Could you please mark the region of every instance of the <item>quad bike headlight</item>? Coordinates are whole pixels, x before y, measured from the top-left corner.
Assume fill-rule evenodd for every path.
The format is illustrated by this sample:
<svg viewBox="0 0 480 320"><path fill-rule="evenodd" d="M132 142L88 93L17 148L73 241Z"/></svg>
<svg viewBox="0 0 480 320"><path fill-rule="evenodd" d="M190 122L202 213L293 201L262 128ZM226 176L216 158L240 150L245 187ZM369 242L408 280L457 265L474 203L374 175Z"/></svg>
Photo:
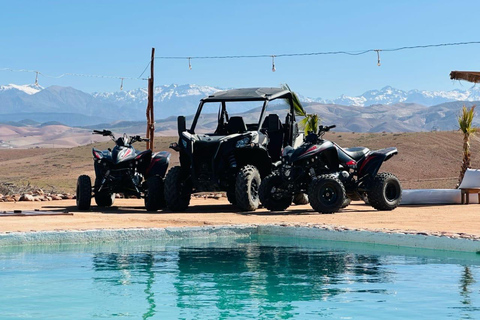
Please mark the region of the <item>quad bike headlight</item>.
<svg viewBox="0 0 480 320"><path fill-rule="evenodd" d="M237 148L244 147L250 144L251 138L252 137L248 136L241 139L242 140L237 141L236 146Z"/></svg>

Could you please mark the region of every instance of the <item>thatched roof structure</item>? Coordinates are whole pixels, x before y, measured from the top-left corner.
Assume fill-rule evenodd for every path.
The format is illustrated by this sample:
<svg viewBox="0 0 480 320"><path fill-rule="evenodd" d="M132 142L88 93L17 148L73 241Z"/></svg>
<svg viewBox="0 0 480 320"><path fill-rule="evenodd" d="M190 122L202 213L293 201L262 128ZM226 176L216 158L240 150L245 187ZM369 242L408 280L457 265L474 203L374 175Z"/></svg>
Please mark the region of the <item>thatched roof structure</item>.
<svg viewBox="0 0 480 320"><path fill-rule="evenodd" d="M450 78L453 80L464 80L475 83L480 83L480 72L466 71L452 71L450 74Z"/></svg>

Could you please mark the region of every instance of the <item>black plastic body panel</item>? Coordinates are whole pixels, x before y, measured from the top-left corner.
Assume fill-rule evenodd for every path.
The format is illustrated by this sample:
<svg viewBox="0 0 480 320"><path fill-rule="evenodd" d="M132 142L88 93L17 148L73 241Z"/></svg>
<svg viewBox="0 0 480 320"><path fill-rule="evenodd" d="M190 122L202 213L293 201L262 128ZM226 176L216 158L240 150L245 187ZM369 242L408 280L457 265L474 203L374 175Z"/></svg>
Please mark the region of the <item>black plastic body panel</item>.
<svg viewBox="0 0 480 320"><path fill-rule="evenodd" d="M360 180L369 177L375 177L383 163L398 153L398 149L393 147L383 149L374 151L370 153L358 163L358 177Z"/></svg>

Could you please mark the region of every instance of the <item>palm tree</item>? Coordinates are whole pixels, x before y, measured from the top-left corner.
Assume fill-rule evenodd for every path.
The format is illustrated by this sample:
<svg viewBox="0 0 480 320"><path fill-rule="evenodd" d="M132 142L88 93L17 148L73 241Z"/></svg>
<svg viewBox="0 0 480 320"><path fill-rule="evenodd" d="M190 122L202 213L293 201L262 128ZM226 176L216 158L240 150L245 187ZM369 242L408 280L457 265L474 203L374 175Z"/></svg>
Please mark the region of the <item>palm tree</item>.
<svg viewBox="0 0 480 320"><path fill-rule="evenodd" d="M463 134L463 159L458 184L462 182L464 176L467 168L470 168L471 161L470 142L470 136L473 136L477 132L477 128L473 127L472 122L473 124L473 119L474 115L475 105L469 109L464 105L461 113L458 118L459 129Z"/></svg>
<svg viewBox="0 0 480 320"><path fill-rule="evenodd" d="M289 84L285 84L281 87L288 90L292 93L292 100L296 115L298 116L305 117L299 123L301 128L304 130L305 135L307 135L309 131L316 132L320 123L320 119L317 114L307 114L302 105L298 97L295 92L291 91L288 85Z"/></svg>

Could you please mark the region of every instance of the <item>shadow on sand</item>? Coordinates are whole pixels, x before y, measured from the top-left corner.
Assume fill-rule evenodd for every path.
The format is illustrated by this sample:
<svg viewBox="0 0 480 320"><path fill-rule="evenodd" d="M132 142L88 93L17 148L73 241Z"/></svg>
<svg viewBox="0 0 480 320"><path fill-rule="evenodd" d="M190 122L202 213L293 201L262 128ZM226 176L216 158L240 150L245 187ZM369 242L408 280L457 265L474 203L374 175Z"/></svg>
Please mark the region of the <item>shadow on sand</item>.
<svg viewBox="0 0 480 320"><path fill-rule="evenodd" d="M290 215L319 215L320 213L316 212L308 205L293 205L284 211L271 211L261 208L255 211L241 211L235 206L230 204L221 203L217 204L195 204L188 207L185 211L179 212L174 212L166 208L155 212L151 211L146 211L143 206L131 206L125 205L121 206L101 207L92 205L90 210L82 212L87 212L109 214L208 214L231 213L248 216L267 216ZM378 211L367 205L366 204L354 204L354 207L348 207L339 211L337 214L346 213L360 213L375 212ZM79 212L76 206L68 206L50 205L48 206L44 206L41 208L54 212Z"/></svg>

